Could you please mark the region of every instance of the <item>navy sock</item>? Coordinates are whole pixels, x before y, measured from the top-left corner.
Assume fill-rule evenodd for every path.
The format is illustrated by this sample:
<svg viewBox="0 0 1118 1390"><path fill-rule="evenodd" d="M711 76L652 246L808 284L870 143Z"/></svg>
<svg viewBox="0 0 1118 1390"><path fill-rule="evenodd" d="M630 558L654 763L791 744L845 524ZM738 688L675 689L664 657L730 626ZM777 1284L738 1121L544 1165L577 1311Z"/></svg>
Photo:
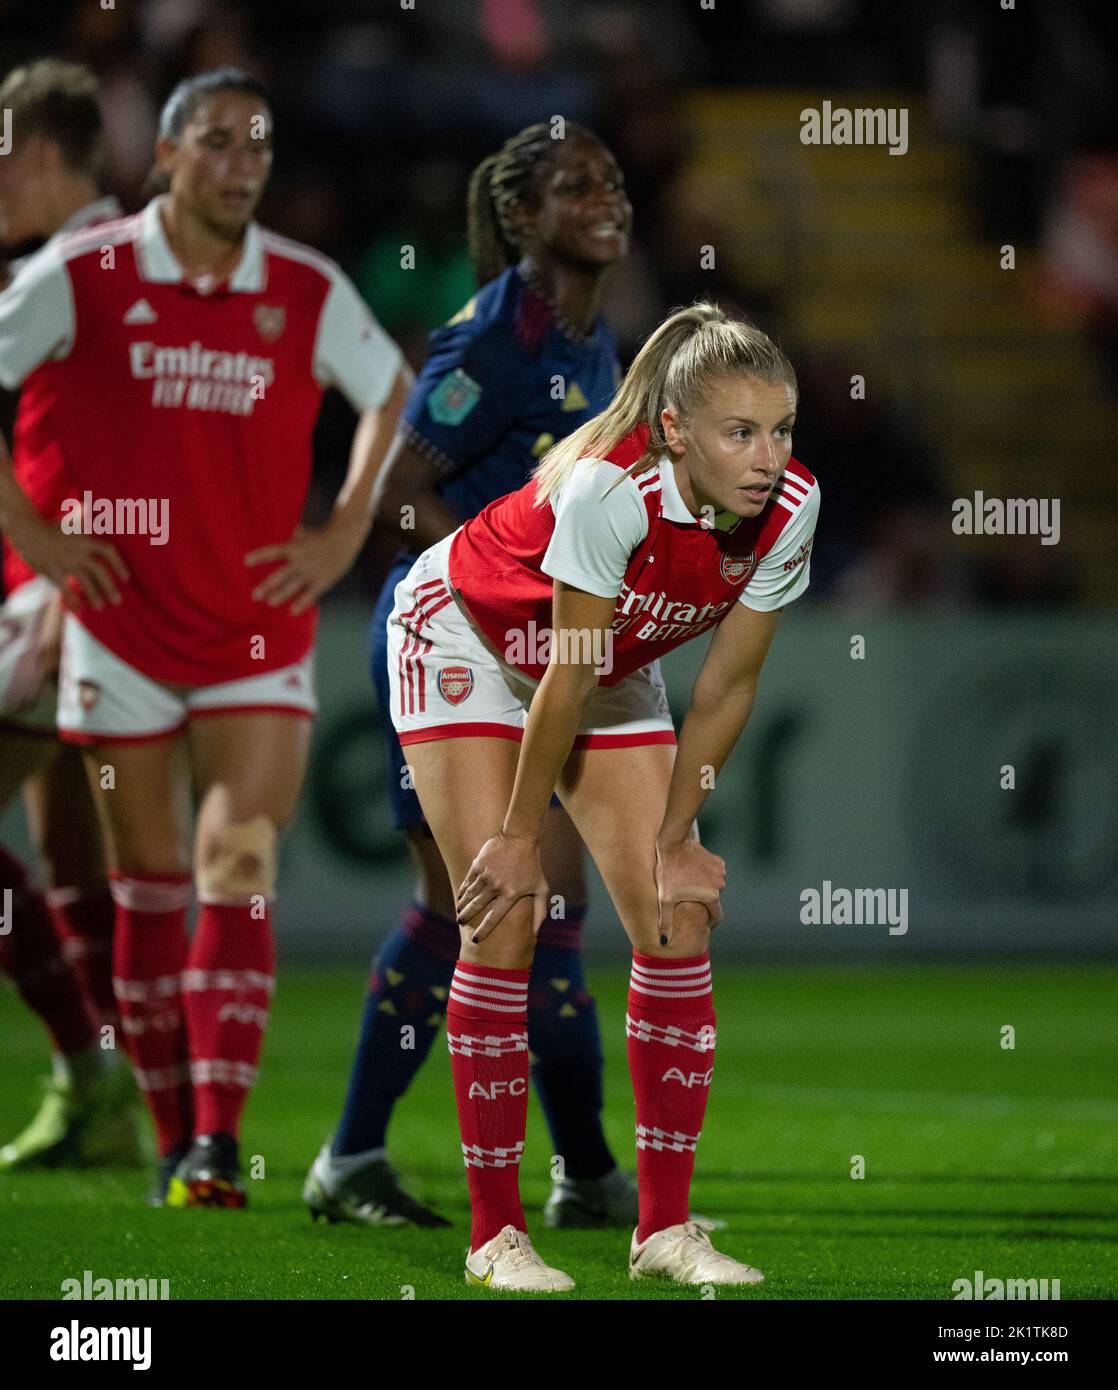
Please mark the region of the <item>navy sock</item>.
<svg viewBox="0 0 1118 1390"><path fill-rule="evenodd" d="M550 1129L555 1154L563 1157L565 1177L589 1179L602 1176L617 1166L601 1126L603 1058L595 1002L586 989L580 945L580 930L586 907L569 908L563 922L545 921L539 933L530 979L528 1001L528 1034L533 1080Z"/></svg>
<svg viewBox="0 0 1118 1390"><path fill-rule="evenodd" d="M425 1060L446 1012L449 989L459 950L459 932L456 923L414 902L375 960L342 1119L332 1143L332 1153L341 1157L383 1147L393 1107ZM415 1031L404 1035L405 1026Z"/></svg>

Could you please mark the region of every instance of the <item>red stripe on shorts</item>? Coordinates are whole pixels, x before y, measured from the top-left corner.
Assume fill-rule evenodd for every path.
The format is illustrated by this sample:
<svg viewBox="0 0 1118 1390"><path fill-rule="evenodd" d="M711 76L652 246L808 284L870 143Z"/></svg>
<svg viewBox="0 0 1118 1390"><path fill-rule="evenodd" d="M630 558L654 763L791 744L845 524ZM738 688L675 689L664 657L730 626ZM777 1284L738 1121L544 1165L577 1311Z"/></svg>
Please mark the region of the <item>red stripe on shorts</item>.
<svg viewBox="0 0 1118 1390"><path fill-rule="evenodd" d="M425 688L422 659L432 648L432 640L421 635L423 627L444 607L453 600L442 580L435 580L416 587L414 607L400 617L405 621L418 613L418 619L408 627L408 635L400 654L399 665L402 714L409 715L425 712Z"/></svg>

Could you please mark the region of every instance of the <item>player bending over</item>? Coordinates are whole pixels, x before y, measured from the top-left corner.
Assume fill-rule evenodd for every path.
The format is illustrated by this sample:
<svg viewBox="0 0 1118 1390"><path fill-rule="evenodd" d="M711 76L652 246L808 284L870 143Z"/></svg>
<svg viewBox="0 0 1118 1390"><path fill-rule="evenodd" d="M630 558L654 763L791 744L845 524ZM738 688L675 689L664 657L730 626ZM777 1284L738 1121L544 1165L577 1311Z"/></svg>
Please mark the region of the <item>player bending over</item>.
<svg viewBox="0 0 1118 1390"><path fill-rule="evenodd" d="M337 1131L315 1160L305 1182L304 1196L314 1216L372 1224L446 1224L402 1189L384 1147L393 1107L423 1063L444 1017L459 944L451 882L414 790L407 786L405 757L386 716L390 705L387 622L397 587L423 549L449 535L491 501L523 485L545 449L607 407L620 377L614 340L598 309L605 273L626 252L632 217L620 169L609 150L591 131L568 125L563 139L542 123L517 133L473 172L469 201L469 243L480 292L432 338L428 359L404 408L403 447L378 477L376 515L408 544L385 580L371 626L372 675L387 725L389 786L397 827L405 831L418 872L416 899L375 962L344 1111ZM601 1125L603 1060L594 999L586 988L580 945L587 897L581 840L558 801L552 797L540 846L554 900L538 937L527 1004L532 1075L564 1173L555 1179L543 1216L549 1226L631 1225L636 1218L636 1190L611 1153ZM435 705L472 717L478 702L468 681L449 678L432 693ZM412 1047L400 1046L404 1028L411 1028Z"/></svg>
<svg viewBox="0 0 1118 1390"><path fill-rule="evenodd" d="M549 452L530 483L491 505L421 555L398 589L389 627L392 714L424 811L454 883L463 944L450 989L447 1031L473 1218L466 1280L498 1288L564 1290L574 1281L542 1261L528 1239L517 1183L525 1132L528 1047L526 1004L536 932L546 915L549 889L541 866L540 836L553 788L591 851L634 950L625 1031L636 1106L639 1219L629 1251L631 1277L661 1276L685 1284L759 1282L760 1272L710 1246L709 1223L689 1219L689 1187L712 1074L715 1034L708 935L721 916L724 862L700 846L695 817L748 720L779 611L805 590L820 492L811 473L790 456L797 392L794 368L765 334L705 303L672 314L643 346L611 405ZM663 653L715 629L677 743L655 663ZM438 698L446 670L469 673L471 709Z"/></svg>
<svg viewBox="0 0 1118 1390"><path fill-rule="evenodd" d="M178 1205L242 1206L236 1141L243 1105L254 1080L275 981L270 914L280 834L295 808L306 766L312 713L315 601L348 569L368 533L370 488L392 437L411 378L399 354L338 267L312 250L263 230L252 220L272 164L272 119L267 95L256 81L232 68L186 79L162 110L155 157L170 189L133 217L73 237L18 281L19 295L5 306L0 378L10 388L41 368L65 403L57 438L76 496L112 524L113 546L86 565L71 536L41 517L4 467L0 472L0 524L32 569L61 585L80 579L81 603L65 620L59 710L61 737L83 746L109 841L115 904L114 977L129 1052L155 1124L162 1164L153 1200ZM311 470L311 436L323 389L338 386L360 414L346 482L325 527L299 527ZM185 935L193 884L201 905L194 937Z"/></svg>

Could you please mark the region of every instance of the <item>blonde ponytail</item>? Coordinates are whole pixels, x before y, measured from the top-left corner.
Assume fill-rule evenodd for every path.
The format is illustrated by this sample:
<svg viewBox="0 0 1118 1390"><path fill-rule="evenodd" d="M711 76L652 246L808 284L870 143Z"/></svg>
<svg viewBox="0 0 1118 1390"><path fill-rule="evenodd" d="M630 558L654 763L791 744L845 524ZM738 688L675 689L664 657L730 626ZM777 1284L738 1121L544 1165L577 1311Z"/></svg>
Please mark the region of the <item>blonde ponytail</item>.
<svg viewBox="0 0 1118 1390"><path fill-rule="evenodd" d="M783 381L796 388L795 370L782 351L761 330L744 321L730 318L715 304L701 301L673 311L645 341L608 407L551 448L532 472L536 485L535 506L542 506L564 483L582 461L602 458L641 424L648 426L648 442L643 454L619 477L634 475L653 465L668 448L659 415L668 406L688 420L713 380L732 375L755 376L767 381Z"/></svg>

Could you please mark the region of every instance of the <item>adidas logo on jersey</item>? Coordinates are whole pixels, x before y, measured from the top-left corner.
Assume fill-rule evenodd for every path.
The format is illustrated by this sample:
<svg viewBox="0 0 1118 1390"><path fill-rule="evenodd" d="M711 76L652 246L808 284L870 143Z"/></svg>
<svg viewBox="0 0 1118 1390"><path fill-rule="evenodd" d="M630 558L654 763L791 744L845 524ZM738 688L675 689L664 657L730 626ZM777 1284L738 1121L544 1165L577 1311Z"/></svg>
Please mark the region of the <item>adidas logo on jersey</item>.
<svg viewBox="0 0 1118 1390"><path fill-rule="evenodd" d="M562 402L561 409L564 413L588 409L588 401L577 382L572 382L568 388Z"/></svg>
<svg viewBox="0 0 1118 1390"><path fill-rule="evenodd" d="M140 298L126 312L123 317L122 322L129 325L155 323L158 319L157 314L145 298Z"/></svg>

